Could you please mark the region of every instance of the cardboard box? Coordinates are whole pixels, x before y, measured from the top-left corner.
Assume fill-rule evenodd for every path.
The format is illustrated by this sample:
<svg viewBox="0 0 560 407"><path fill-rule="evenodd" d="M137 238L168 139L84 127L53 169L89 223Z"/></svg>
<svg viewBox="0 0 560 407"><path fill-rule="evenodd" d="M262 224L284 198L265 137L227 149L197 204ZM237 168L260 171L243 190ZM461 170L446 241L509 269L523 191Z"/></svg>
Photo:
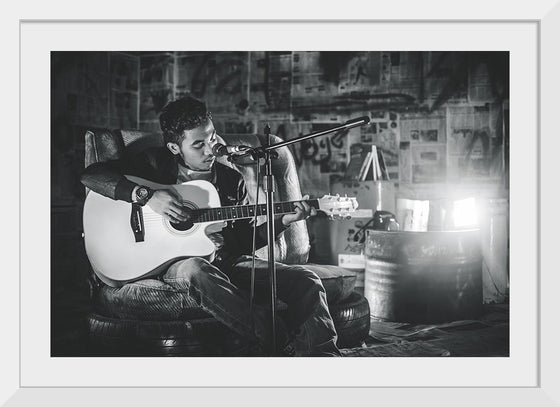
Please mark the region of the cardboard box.
<svg viewBox="0 0 560 407"><path fill-rule="evenodd" d="M329 238L330 244L329 259L329 263L335 265L339 265L339 255L363 255L364 243L359 241L355 241L354 238L361 227L365 225L371 218L371 217L357 218L353 218L349 220L339 220L331 221L329 225Z"/></svg>

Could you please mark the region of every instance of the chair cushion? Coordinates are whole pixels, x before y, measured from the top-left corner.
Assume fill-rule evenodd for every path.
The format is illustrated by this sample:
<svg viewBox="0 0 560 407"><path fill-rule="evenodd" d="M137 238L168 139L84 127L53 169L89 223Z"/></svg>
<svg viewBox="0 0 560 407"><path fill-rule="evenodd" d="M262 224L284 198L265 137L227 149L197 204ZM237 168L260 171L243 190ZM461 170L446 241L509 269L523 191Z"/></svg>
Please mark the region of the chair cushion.
<svg viewBox="0 0 560 407"><path fill-rule="evenodd" d="M210 317L188 294L177 291L163 281L152 279L146 279L127 284L119 288L104 286L99 290L94 301L96 312L106 316L124 319L169 321L176 320L190 320ZM326 292L329 304L335 304L344 300L350 295L354 287L356 279L355 273L340 267L329 265L306 264L305 267L316 273L320 277ZM279 309L286 306L279 305Z"/></svg>
<svg viewBox="0 0 560 407"><path fill-rule="evenodd" d="M356 280L356 274L349 270L333 265L323 265L308 263L304 266L317 274L321 280L327 294L327 300L331 305L345 300L352 292L355 286Z"/></svg>
<svg viewBox="0 0 560 407"><path fill-rule="evenodd" d="M186 320L211 317L186 293L179 292L169 285L162 281L154 279L145 279L139 281L126 284L120 288L116 288L104 285L99 289L94 300L94 305L96 312L109 317L124 319L161 321Z"/></svg>

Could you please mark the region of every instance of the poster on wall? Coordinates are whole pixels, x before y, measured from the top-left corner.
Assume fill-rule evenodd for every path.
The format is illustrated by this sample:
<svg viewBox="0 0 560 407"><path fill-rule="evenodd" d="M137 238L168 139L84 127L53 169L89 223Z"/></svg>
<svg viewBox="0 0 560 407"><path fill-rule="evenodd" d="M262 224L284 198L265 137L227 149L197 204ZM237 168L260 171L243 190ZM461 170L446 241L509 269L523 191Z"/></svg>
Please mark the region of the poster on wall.
<svg viewBox="0 0 560 407"><path fill-rule="evenodd" d="M292 52L288 51L248 51L250 62L249 70L250 74L249 80L250 84L248 99L249 111L255 115L260 115L265 114L271 119L287 119L290 115L290 101L292 89Z"/></svg>
<svg viewBox="0 0 560 407"><path fill-rule="evenodd" d="M337 104L336 99L339 93L337 84L338 78L329 78L332 80L326 80L327 75L323 62L324 54L318 51L293 51L292 56L291 112L293 121L303 122L330 123L334 125L342 121L339 115L336 111Z"/></svg>
<svg viewBox="0 0 560 407"><path fill-rule="evenodd" d="M349 130L342 130L337 132L307 140L303 142L294 144L291 148L298 167L298 172L302 186L302 192L305 186L306 193L312 193L316 196L320 196L330 190L330 186L332 182L342 177L346 169L348 153L347 150ZM314 123L304 127L310 131L299 134L301 135L323 131L335 127L341 123Z"/></svg>
<svg viewBox="0 0 560 407"><path fill-rule="evenodd" d="M401 141L409 141L412 143L446 143L446 130L445 111L442 112L426 113L410 113L402 114L400 122L401 128L400 137L401 135Z"/></svg>
<svg viewBox="0 0 560 407"><path fill-rule="evenodd" d="M376 52L356 52L350 59L340 73L338 89L339 93L364 92L365 89L369 89L380 84L380 53Z"/></svg>
<svg viewBox="0 0 560 407"><path fill-rule="evenodd" d="M428 183L445 182L445 167L446 145L417 145L411 144L410 156L411 158L412 182L415 183Z"/></svg>
<svg viewBox="0 0 560 407"><path fill-rule="evenodd" d="M448 160L447 171L449 180L461 180L461 182L494 182L499 180L503 173L503 152L502 137L498 137L496 129L501 127L502 120L500 114L501 110L494 108L488 104L480 106L447 107L448 147Z"/></svg>

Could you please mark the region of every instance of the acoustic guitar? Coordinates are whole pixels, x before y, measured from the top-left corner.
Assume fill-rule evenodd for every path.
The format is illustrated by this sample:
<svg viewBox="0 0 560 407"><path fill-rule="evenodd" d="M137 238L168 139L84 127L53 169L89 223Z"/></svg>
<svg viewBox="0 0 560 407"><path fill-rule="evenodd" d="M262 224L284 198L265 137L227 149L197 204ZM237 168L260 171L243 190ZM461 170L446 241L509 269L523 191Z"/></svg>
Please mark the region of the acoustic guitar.
<svg viewBox="0 0 560 407"><path fill-rule="evenodd" d="M182 197L184 205L192 210L190 222L173 223L151 210L148 204L142 207L127 202L114 200L92 191L88 193L84 204L83 221L85 245L86 252L93 269L97 276L108 285L118 287L126 283L158 274L172 263L180 259L191 257L201 257L213 261L215 246L207 235L220 230L225 221L252 218L256 215L266 215L266 204L253 205L221 206L217 190L210 182L199 180L173 185L163 185L132 176L127 176L131 181L155 189L173 189ZM321 198L305 201L311 206L333 218L349 218L359 205L355 198L326 195ZM274 214L295 213L295 201L274 203Z"/></svg>

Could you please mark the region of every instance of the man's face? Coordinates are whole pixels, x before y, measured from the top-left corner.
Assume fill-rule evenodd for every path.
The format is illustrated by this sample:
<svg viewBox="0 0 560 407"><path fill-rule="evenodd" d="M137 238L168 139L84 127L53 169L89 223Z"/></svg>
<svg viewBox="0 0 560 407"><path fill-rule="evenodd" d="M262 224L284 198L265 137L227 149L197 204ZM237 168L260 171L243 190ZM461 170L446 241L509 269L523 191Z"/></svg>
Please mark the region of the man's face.
<svg viewBox="0 0 560 407"><path fill-rule="evenodd" d="M212 121L209 119L207 123L193 129L184 131L184 137L180 145L173 143L168 143L167 146L173 154L179 154L189 168L193 170L201 171L205 171L210 169L215 161L215 157L212 153L212 147L217 143L217 134L214 128Z"/></svg>

